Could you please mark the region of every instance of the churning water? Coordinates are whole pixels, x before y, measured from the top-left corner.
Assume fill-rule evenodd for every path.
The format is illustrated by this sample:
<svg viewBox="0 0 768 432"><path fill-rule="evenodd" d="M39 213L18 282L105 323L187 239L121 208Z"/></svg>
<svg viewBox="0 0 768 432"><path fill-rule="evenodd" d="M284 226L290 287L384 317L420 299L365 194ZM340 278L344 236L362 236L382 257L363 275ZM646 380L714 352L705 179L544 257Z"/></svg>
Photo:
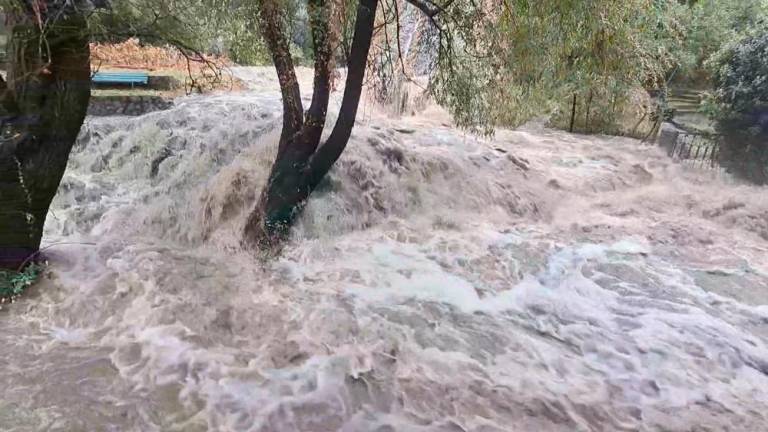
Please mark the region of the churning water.
<svg viewBox="0 0 768 432"><path fill-rule="evenodd" d="M46 228L51 274L30 295L0 313L0 431L348 431L406 432L469 431L768 431L768 193L673 163L659 150L628 139L570 135L533 125L483 140L463 135L436 112L394 121L366 105L347 151L327 182L314 195L281 258L265 261L241 251L238 235L263 181L279 134L279 95L269 73L252 69L239 71L255 88L245 93L182 98L174 109L133 118L91 118L84 127Z"/></svg>

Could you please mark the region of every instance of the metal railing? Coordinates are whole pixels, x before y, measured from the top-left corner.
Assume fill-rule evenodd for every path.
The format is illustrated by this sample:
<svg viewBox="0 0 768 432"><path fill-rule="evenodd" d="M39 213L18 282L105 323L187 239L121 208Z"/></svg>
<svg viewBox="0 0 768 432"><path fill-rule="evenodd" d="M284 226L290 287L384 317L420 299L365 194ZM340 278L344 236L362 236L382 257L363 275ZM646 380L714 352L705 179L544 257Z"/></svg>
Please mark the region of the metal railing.
<svg viewBox="0 0 768 432"><path fill-rule="evenodd" d="M705 167L716 168L719 166L720 146L720 136L715 134L679 132L674 142L674 146L668 147L668 154L675 160L688 164L704 168Z"/></svg>

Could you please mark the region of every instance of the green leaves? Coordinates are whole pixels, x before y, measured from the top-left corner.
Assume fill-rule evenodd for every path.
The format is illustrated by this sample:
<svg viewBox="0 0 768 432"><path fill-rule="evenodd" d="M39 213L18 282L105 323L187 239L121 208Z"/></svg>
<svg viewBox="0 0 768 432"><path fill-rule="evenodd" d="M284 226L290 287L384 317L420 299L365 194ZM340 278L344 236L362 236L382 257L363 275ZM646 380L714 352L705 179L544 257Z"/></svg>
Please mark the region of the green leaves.
<svg viewBox="0 0 768 432"><path fill-rule="evenodd" d="M758 113L763 114L768 113L768 29L745 37L739 41L728 45L711 60L708 64L712 71L713 79L716 88L714 98L720 108L719 116L723 118L740 116L755 117Z"/></svg>
<svg viewBox="0 0 768 432"><path fill-rule="evenodd" d="M692 79L706 71L705 64L726 45L742 37L768 18L768 3L764 0L700 0L690 6L680 7L678 11L679 19L685 36L679 52L681 70L680 75L685 78Z"/></svg>
<svg viewBox="0 0 768 432"><path fill-rule="evenodd" d="M724 161L735 172L755 182L762 184L768 183L768 28L757 28L739 40L728 44L707 63L712 72L715 90L708 103L708 110L716 122L718 130L724 137L723 150L726 157Z"/></svg>
<svg viewBox="0 0 768 432"><path fill-rule="evenodd" d="M268 54L258 31L256 13L256 2L244 2L236 0L165 0L159 2L155 0L111 0L109 9L99 9L89 18L94 41L121 41L135 36L145 43L175 46L188 55L200 53L227 53L237 62L243 64L263 63L268 61Z"/></svg>
<svg viewBox="0 0 768 432"><path fill-rule="evenodd" d="M568 100L574 92L597 95L611 101L605 112L613 112L616 99L624 98L630 91L647 86L659 85L672 62L669 46L677 40L670 21L673 2L669 0L574 0L546 1L498 0L480 3L469 0L455 0L436 16L437 22L441 25L438 69L432 78L432 90L438 101L451 110L458 125L475 131L486 132L499 125L516 126L535 116L548 113L563 100Z"/></svg>
<svg viewBox="0 0 768 432"><path fill-rule="evenodd" d="M20 295L30 286L36 282L42 272L43 267L33 262L20 272L0 270L0 302L9 302Z"/></svg>

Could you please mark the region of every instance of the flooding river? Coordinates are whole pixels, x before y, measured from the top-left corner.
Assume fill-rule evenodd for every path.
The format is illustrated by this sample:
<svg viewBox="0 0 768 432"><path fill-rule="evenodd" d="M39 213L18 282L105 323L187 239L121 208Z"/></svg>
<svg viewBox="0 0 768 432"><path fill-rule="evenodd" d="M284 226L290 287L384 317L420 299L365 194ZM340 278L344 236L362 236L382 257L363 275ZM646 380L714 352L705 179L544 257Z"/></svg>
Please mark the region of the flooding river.
<svg viewBox="0 0 768 432"><path fill-rule="evenodd" d="M694 169L670 161L658 148L621 138L570 135L535 124L480 140L453 128L436 109L405 119L392 119L367 104L339 165L313 197L280 258L265 260L240 250L240 231L269 167L278 135L280 104L272 74L262 69L239 69L253 89L242 93L181 98L173 109L133 118L88 118L45 228L50 264L46 279L17 303L0 311L0 431L374 431L378 432L623 431L768 431L768 194L764 188L741 185L714 171Z"/></svg>

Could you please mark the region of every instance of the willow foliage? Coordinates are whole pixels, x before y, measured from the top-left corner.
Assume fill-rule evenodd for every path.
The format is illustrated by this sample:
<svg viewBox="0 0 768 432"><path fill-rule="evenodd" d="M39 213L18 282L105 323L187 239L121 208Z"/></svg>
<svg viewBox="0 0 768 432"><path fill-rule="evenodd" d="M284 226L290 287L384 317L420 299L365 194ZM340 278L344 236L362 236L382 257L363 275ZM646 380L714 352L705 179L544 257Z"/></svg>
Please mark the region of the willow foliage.
<svg viewBox="0 0 768 432"><path fill-rule="evenodd" d="M517 125L533 117L556 109L575 92L590 93L596 98L615 100L626 96L632 89L658 86L672 61L669 48L678 40L670 11L671 3L663 0L629 0L618 2L611 0L494 0L482 3L466 0L457 0L450 3L436 18L437 25L441 27L440 52L437 70L432 78L432 89L438 100L452 111L458 124L475 130L489 132L495 125Z"/></svg>
<svg viewBox="0 0 768 432"><path fill-rule="evenodd" d="M267 54L258 32L254 31L256 19L255 12L251 2L231 0L110 0L104 7L96 9L91 16L90 23L92 39L104 41L118 41L135 36L145 43L168 44L175 46L188 54L203 53L227 53L236 61L243 64L262 63L266 61Z"/></svg>
<svg viewBox="0 0 768 432"><path fill-rule="evenodd" d="M768 0L698 0L689 6L681 7L678 12L681 20L685 22L685 33L684 44L678 52L680 67L678 74L680 78L692 81L705 81L711 77L705 64L725 46L733 41L737 41L749 33L752 29L765 23L768 18Z"/></svg>

